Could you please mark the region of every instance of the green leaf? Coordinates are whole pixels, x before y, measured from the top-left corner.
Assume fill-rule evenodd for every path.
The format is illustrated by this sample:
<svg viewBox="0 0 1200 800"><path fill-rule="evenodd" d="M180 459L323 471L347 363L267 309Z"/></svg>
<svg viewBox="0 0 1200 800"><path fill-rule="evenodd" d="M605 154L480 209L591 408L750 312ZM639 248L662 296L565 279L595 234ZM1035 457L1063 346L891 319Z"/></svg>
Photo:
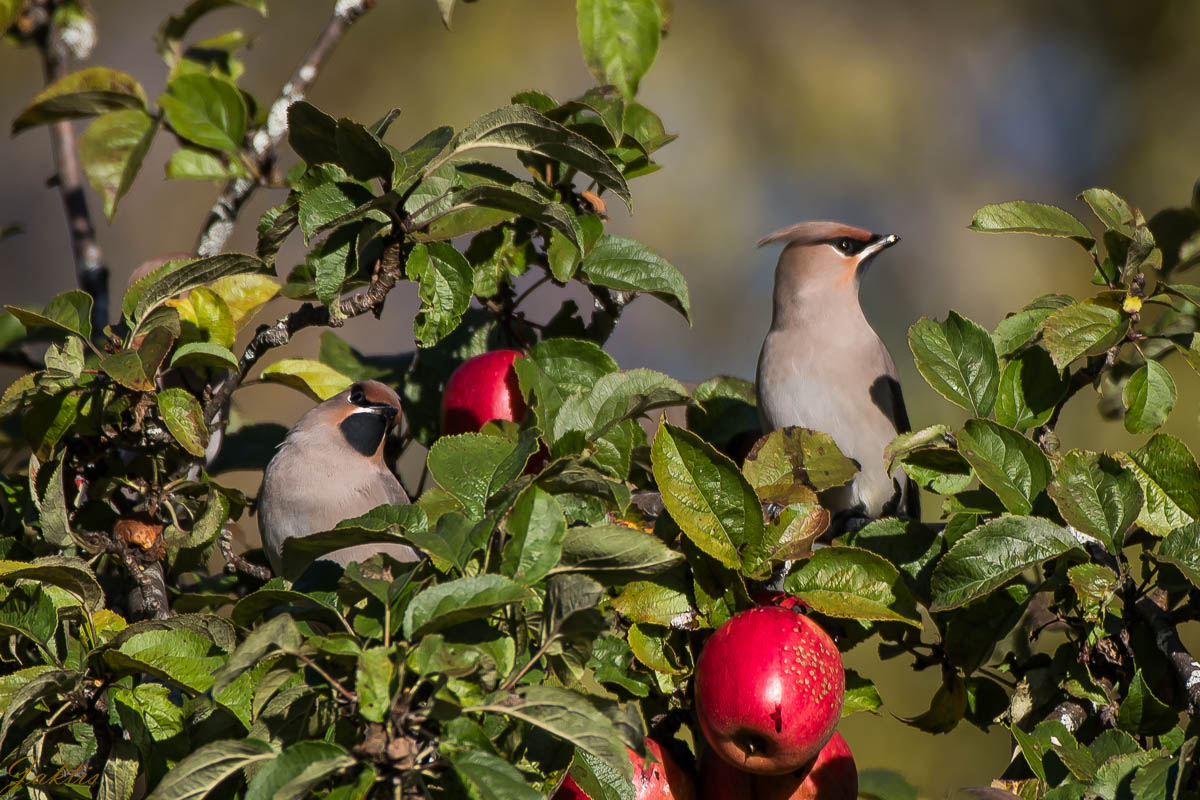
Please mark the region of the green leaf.
<svg viewBox="0 0 1200 800"><path fill-rule="evenodd" d="M1131 375L1124 388L1122 397L1126 410L1124 424L1127 431L1134 434L1152 432L1164 424L1175 404L1177 397L1176 386L1168 370L1158 361L1150 359Z"/></svg>
<svg viewBox="0 0 1200 800"><path fill-rule="evenodd" d="M227 348L211 342L192 342L176 348L168 365L172 368L179 367L198 368L239 369L239 361L236 355Z"/></svg>
<svg viewBox="0 0 1200 800"><path fill-rule="evenodd" d="M528 182L516 182L509 186L483 184L467 187L454 193L452 206L440 213L446 215L465 208L478 207L507 211L542 224L566 237L577 250L583 251L582 233L576 226L575 218L563 204L544 197Z"/></svg>
<svg viewBox="0 0 1200 800"><path fill-rule="evenodd" d="M170 388L157 392L157 403L164 422L168 430L185 451L196 457L204 458L209 440L209 433L203 418L203 408L197 399L184 388Z"/></svg>
<svg viewBox="0 0 1200 800"><path fill-rule="evenodd" d="M758 490L775 485L801 483L820 491L847 484L859 470L855 462L842 454L829 434L799 427L787 427L773 431L757 442L744 461L742 469L749 482Z"/></svg>
<svg viewBox="0 0 1200 800"><path fill-rule="evenodd" d="M535 685L523 688L519 693L498 693L490 698L487 704L469 708L473 712L490 712L523 721L592 754L614 769L626 780L632 779L632 764L616 727L581 695L556 687Z"/></svg>
<svg viewBox="0 0 1200 800"><path fill-rule="evenodd" d="M49 86L36 96L14 121L11 128L13 136L33 126L62 120L93 116L126 108L146 110L146 97L139 83L127 74L104 67L90 67L67 75Z"/></svg>
<svg viewBox="0 0 1200 800"><path fill-rule="evenodd" d="M765 528L761 506L753 489L730 459L690 432L662 422L654 440L651 454L654 477L661 491L665 508L687 536L703 551L725 565L755 574L762 568L762 548Z"/></svg>
<svg viewBox="0 0 1200 800"><path fill-rule="evenodd" d="M502 758L480 749L468 749L449 753L445 757L471 800L541 800L544 795L526 782L522 773ZM453 0L439 0L445 9L452 8ZM449 10L443 12L445 23L449 28Z"/></svg>
<svg viewBox="0 0 1200 800"><path fill-rule="evenodd" d="M631 667L634 657L632 650L623 637L611 635L603 635L596 641L586 666L593 670L596 680L601 683L619 686L637 697L648 697L650 692L650 679L643 673L632 672Z"/></svg>
<svg viewBox="0 0 1200 800"><path fill-rule="evenodd" d="M321 111L306 101L302 100L288 105L288 138L290 146L307 164L336 163L339 155L336 139L337 121L331 116Z"/></svg>
<svg viewBox="0 0 1200 800"><path fill-rule="evenodd" d="M972 419L967 421L962 431L957 434L958 450L973 468L981 483L994 491L1008 510L1015 514L1029 514L1037 497L1047 486L1051 473L1049 462L1037 445L1017 432L987 420Z"/></svg>
<svg viewBox="0 0 1200 800"><path fill-rule="evenodd" d="M235 155L240 151L246 133L248 114L245 100L239 89L229 81L210 75L194 73L179 75L167 84L167 93L158 99L167 122L179 136L197 145Z"/></svg>
<svg viewBox="0 0 1200 800"><path fill-rule="evenodd" d="M254 774L246 789L245 800L300 800L312 796L310 792L334 773L354 765L357 761L339 745L329 742L312 740L298 742L290 746Z"/></svg>
<svg viewBox="0 0 1200 800"><path fill-rule="evenodd" d="M1200 587L1200 523L1194 523L1170 532L1163 540L1154 556L1156 560L1174 565L1195 587Z"/></svg>
<svg viewBox="0 0 1200 800"><path fill-rule="evenodd" d="M530 592L525 587L502 575L488 574L449 581L435 585L417 594L406 608L403 619L404 636L410 641L423 635L443 629L467 620L486 617L498 608L525 599Z"/></svg>
<svg viewBox="0 0 1200 800"><path fill-rule="evenodd" d="M358 656L355 684L359 699L359 713L366 720L378 723L383 722L391 710L392 684L396 670L391 658L392 647L373 647L361 651Z"/></svg>
<svg viewBox="0 0 1200 800"><path fill-rule="evenodd" d="M1085 201L1108 230L1115 231L1127 237L1132 237L1134 232L1134 213L1127 202L1110 190L1101 188L1092 188L1080 193L1079 198Z"/></svg>
<svg viewBox="0 0 1200 800"><path fill-rule="evenodd" d="M614 84L627 96L632 98L637 92L639 82L653 62L658 49L663 21L657 0L577 0L578 36L587 65L599 83Z"/></svg>
<svg viewBox="0 0 1200 800"><path fill-rule="evenodd" d="M338 162L354 178L361 181L368 181L375 178L391 178L393 170L392 157L387 149L376 135L357 122L344 118L337 121L334 134L334 139L338 154Z"/></svg>
<svg viewBox="0 0 1200 800"><path fill-rule="evenodd" d="M520 475L528 459L536 449L536 428L526 432L517 444L500 437L474 433L440 437L430 450L427 461L430 474L438 484L461 502L469 515L476 519L482 518L488 498L511 480Z"/></svg>
<svg viewBox="0 0 1200 800"><path fill-rule="evenodd" d="M303 392L319 402L328 399L349 387L353 383L351 379L319 362L306 359L282 359L264 368L258 377L262 380L281 383Z"/></svg>
<svg viewBox="0 0 1200 800"><path fill-rule="evenodd" d="M930 386L948 400L980 417L988 416L996 400L999 378L999 365L992 339L983 328L951 310L946 321L941 323L924 317L909 328L908 340L918 370Z"/></svg>
<svg viewBox="0 0 1200 800"><path fill-rule="evenodd" d="M553 441L558 441L570 431L582 431L589 440L598 438L622 421L639 417L653 409L686 403L689 399L686 388L677 381L661 373L646 368L605 374L597 379L591 389L565 398L554 419Z"/></svg>
<svg viewBox="0 0 1200 800"><path fill-rule="evenodd" d="M619 525L604 526L572 528L567 532L562 544L561 562L554 571L575 571L589 573L601 579L610 574L622 578L630 575L643 576L657 575L681 563L683 557L652 534Z"/></svg>
<svg viewBox="0 0 1200 800"><path fill-rule="evenodd" d="M392 183L394 191L407 192L417 180L419 180L425 167L442 152L453 138L454 130L447 126L442 126L430 132L404 151L399 151L389 145L385 145L389 150L393 163Z"/></svg>
<svg viewBox="0 0 1200 800"><path fill-rule="evenodd" d="M314 273L314 281L318 300L329 309L332 317L339 319L342 315L339 302L343 284L347 277L357 273L357 255L358 225L352 225L335 230L308 253L306 261Z"/></svg>
<svg viewBox="0 0 1200 800"><path fill-rule="evenodd" d="M182 146L171 155L166 167L166 178L172 179L209 180L214 181L235 178L250 178L249 172L237 161L229 159L211 151L186 146Z"/></svg>
<svg viewBox="0 0 1200 800"><path fill-rule="evenodd" d="M1038 347L1030 347L1005 363L1000 379L994 413L996 420L1002 424L1021 431L1046 423L1060 400L1065 396L1068 385L1046 351Z"/></svg>
<svg viewBox="0 0 1200 800"><path fill-rule="evenodd" d="M698 384L692 394L693 403L687 407L687 427L707 441L720 445L730 442L734 437L744 434L759 436L760 425L756 408L757 402L754 384L744 379L728 376L716 376Z"/></svg>
<svg viewBox="0 0 1200 800"><path fill-rule="evenodd" d="M598 118L608 135L610 144L614 146L620 145L625 131L626 102L623 96L615 86L597 86L588 90L582 95L560 105L556 109L544 111L560 121L580 112L589 112ZM585 115L582 119L590 121L589 117ZM535 105L532 101L527 105ZM514 102L523 102L515 99Z"/></svg>
<svg viewBox="0 0 1200 800"><path fill-rule="evenodd" d="M594 342L570 338L553 338L540 341L525 358L517 359L513 364L523 393L535 396L534 409L541 427L551 433L559 409L567 397L574 393L590 391L600 377L618 370L617 363Z"/></svg>
<svg viewBox="0 0 1200 800"><path fill-rule="evenodd" d="M122 301L122 313L133 322L141 321L148 312L170 298L225 277L249 274L272 273L272 268L256 257L239 253L225 253L201 259L172 261L157 269L128 288Z"/></svg>
<svg viewBox="0 0 1200 800"><path fill-rule="evenodd" d="M1173 436L1161 433L1153 436L1143 447L1125 454L1123 459L1132 470L1144 493L1145 503L1136 522L1148 531L1160 537L1200 519L1200 495L1195 488L1200 482L1200 470L1186 444Z"/></svg>
<svg viewBox="0 0 1200 800"><path fill-rule="evenodd" d="M541 581L557 564L562 554L563 538L566 533L566 521L561 507L554 497L534 484L522 491L503 524L509 536L502 552L501 573L523 584L530 585Z"/></svg>
<svg viewBox="0 0 1200 800"><path fill-rule="evenodd" d="M256 11L263 16L267 16L266 0L193 0L178 13L173 14L159 27L154 38L159 53L165 57L169 54L174 58L181 42L193 24L204 15L216 9L231 6L240 6Z"/></svg>
<svg viewBox="0 0 1200 800"><path fill-rule="evenodd" d="M118 202L128 192L158 129L158 122L140 109L126 109L107 113L97 118L79 140L80 158L89 183L103 197L105 216L112 221Z"/></svg>
<svg viewBox="0 0 1200 800"><path fill-rule="evenodd" d="M1137 518L1143 507L1143 493L1133 472L1123 468L1114 460L1108 456L1081 450L1070 450L1059 462L1054 480L1046 489L1066 522L1081 531L1099 539L1112 554L1120 553L1125 533Z"/></svg>
<svg viewBox="0 0 1200 800"><path fill-rule="evenodd" d="M612 608L633 623L659 625L676 629L688 629L698 627L699 615L689 598L685 585L677 576L667 576L654 581L635 581L627 584L618 596L611 601Z"/></svg>
<svg viewBox="0 0 1200 800"><path fill-rule="evenodd" d="M227 662L214 676L212 687L214 692L219 692L232 683L241 675L253 667L267 655L281 651L288 653L298 652L303 642L303 635L290 614L284 613L271 619L251 632L235 650Z"/></svg>
<svg viewBox="0 0 1200 800"><path fill-rule="evenodd" d="M1004 639L1019 621L1029 606L1030 590L1020 583L1004 587L969 603L953 612L941 612L938 622L943 632L943 646L950 661L966 675L970 675L990 660L1000 641Z"/></svg>
<svg viewBox="0 0 1200 800"><path fill-rule="evenodd" d="M247 738L240 740L219 740L203 745L179 762L155 788L146 800L199 800L207 795L227 778L256 763L272 761L280 756L267 743L256 739Z"/></svg>
<svg viewBox="0 0 1200 800"><path fill-rule="evenodd" d="M1070 213L1054 206L1028 201L1011 201L1004 203L984 206L975 213L970 229L983 232L1022 232L1048 236L1073 239L1086 249L1093 248L1095 241L1087 227Z"/></svg>
<svg viewBox="0 0 1200 800"><path fill-rule="evenodd" d="M21 580L35 581L63 589L80 599L88 609L95 610L100 608L103 595L100 585L85 561L77 558L62 556L46 556L35 559L31 562L0 560L0 584L11 585Z"/></svg>
<svg viewBox="0 0 1200 800"><path fill-rule="evenodd" d="M1165 733L1175 726L1178 719L1178 713L1155 697L1145 680L1139 668L1131 680L1127 693L1121 703L1117 718L1117 728L1139 735L1159 735Z"/></svg>
<svg viewBox="0 0 1200 800"><path fill-rule="evenodd" d="M4 308L26 328L51 327L78 335L84 339L89 339L92 331L91 318L93 298L82 290L72 290L57 296L51 300L41 312L37 312L8 305Z"/></svg>
<svg viewBox="0 0 1200 800"><path fill-rule="evenodd" d="M414 333L419 344L425 348L434 345L457 327L462 316L469 306L472 293L472 277L470 265L462 254L447 243L435 242L413 246L406 263L406 273L409 279L417 282L421 306L414 318Z"/></svg>
<svg viewBox="0 0 1200 800"><path fill-rule="evenodd" d="M55 605L49 593L37 584L28 583L15 586L0 600L0 632L7 637L15 634L34 641L44 649L50 649L50 642L58 628L58 616Z"/></svg>
<svg viewBox="0 0 1200 800"><path fill-rule="evenodd" d="M105 373L125 387L139 391L149 392L156 390L156 378L158 370L167 353L174 342L174 337L170 330L165 327L154 327L145 336L136 350L122 350L101 360L100 367Z"/></svg>
<svg viewBox="0 0 1200 800"><path fill-rule="evenodd" d="M376 198L360 185L346 181L327 181L300 193L298 204L298 223L307 238L327 228L345 221L354 214L357 209L370 203Z"/></svg>
<svg viewBox="0 0 1200 800"><path fill-rule="evenodd" d="M1122 340L1129 328L1129 318L1119 310L1095 303L1077 303L1057 310L1044 320L1043 327L1043 340L1056 366L1062 369L1081 356L1102 353Z"/></svg>
<svg viewBox="0 0 1200 800"><path fill-rule="evenodd" d="M1040 297L1025 307L1022 311L1009 315L998 324L992 336L997 353L1001 356L1007 356L1024 346L1040 333L1044 320L1057 309L1074 303L1073 298L1065 295L1048 294Z"/></svg>
<svg viewBox="0 0 1200 800"><path fill-rule="evenodd" d="M931 611L943 611L959 607L1000 587L1029 567L1079 548L1079 544L1069 532L1043 518L1023 516L1005 516L988 522L963 536L939 562L932 575L933 602Z"/></svg>
<svg viewBox="0 0 1200 800"><path fill-rule="evenodd" d="M837 546L816 550L800 567L785 578L784 587L788 593L798 596L818 612L831 617L902 622L920 628L921 624L914 599L895 567L882 557L871 552L852 547Z"/></svg>
<svg viewBox="0 0 1200 800"><path fill-rule="evenodd" d="M861 711L875 712L883 705L883 701L875 685L868 679L851 669L845 669L845 693L841 713L842 718Z"/></svg>
<svg viewBox="0 0 1200 800"><path fill-rule="evenodd" d="M593 285L621 291L649 292L681 313L691 324L690 299L686 281L677 269L642 243L632 239L605 234L585 256L581 268L586 280Z"/></svg>
<svg viewBox="0 0 1200 800"><path fill-rule="evenodd" d="M600 187L614 191L629 207L630 195L625 179L607 155L585 138L548 119L528 106L511 105L486 114L467 126L456 136L447 150L425 167L425 176L451 159L480 148L499 148L536 153L567 164L595 179Z"/></svg>

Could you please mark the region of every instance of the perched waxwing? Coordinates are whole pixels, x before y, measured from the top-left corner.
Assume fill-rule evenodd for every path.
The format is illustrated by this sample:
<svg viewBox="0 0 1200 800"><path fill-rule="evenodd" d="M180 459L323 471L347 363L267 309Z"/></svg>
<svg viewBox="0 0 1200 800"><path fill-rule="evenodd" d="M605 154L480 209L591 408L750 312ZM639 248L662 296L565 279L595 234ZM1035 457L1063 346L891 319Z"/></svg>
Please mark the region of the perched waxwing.
<svg viewBox="0 0 1200 800"><path fill-rule="evenodd" d="M911 430L894 364L888 350L864 316L859 300L859 286L869 263L877 254L900 240L895 234L882 236L859 228L832 222L803 222L773 233L759 241L758 246L780 242L785 245L776 267L772 323L762 346L757 369L758 409L764 433L786 426L801 426L830 434L842 452L859 463L861 469L852 482L822 495L823 502L835 513L835 524L845 525L895 514L919 519L918 491L899 468L889 476L883 449L899 433Z"/></svg>
<svg viewBox="0 0 1200 800"><path fill-rule="evenodd" d="M382 504L408 504L410 499L383 459L385 438L400 412L400 399L392 389L376 380L360 382L306 412L292 428L266 468L259 496L258 517L264 550L275 573L293 579L298 576L283 572L283 542L289 538L329 530L342 520L359 516ZM367 559L378 552L385 552L402 561L417 561L417 552L403 545L371 544L345 547L324 557L342 565Z"/></svg>

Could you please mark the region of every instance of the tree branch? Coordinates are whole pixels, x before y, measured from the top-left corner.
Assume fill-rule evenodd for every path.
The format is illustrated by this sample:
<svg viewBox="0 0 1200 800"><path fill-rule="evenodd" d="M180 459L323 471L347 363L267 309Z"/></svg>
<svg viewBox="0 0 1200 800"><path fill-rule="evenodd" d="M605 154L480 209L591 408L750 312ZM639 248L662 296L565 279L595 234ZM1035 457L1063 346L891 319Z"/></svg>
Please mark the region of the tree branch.
<svg viewBox="0 0 1200 800"><path fill-rule="evenodd" d="M67 219L78 286L93 297L91 320L92 330L98 334L108 323L108 271L103 263L102 252L96 240L83 187L83 182L72 121L66 120L49 125L52 152L56 168L56 175L53 180L59 189ZM36 36L37 47L41 53L46 84L50 85L67 74L67 48L59 32L55 29L47 8L46 17Z"/></svg>
<svg viewBox="0 0 1200 800"><path fill-rule="evenodd" d="M351 318L370 312L380 316L387 295L395 286L399 278L405 249L400 242L394 242L385 249L367 290L341 300L338 307L340 314L335 320L327 307L306 303L271 325L261 325L239 360L239 370L229 372L223 380L217 384L205 405L204 411L210 430L224 425L228 401L252 368L267 351L287 344L295 333L306 328L320 326L341 326L343 318Z"/></svg>
<svg viewBox="0 0 1200 800"><path fill-rule="evenodd" d="M287 110L290 105L305 98L319 71L348 28L375 5L376 0L337 0L333 16L305 55L271 107L267 117L266 127L255 131L251 140L250 162L259 176L269 174L276 157L276 148L287 133ZM222 252L240 212L258 185L253 179L238 178L227 183L211 210L197 241L196 252L202 257L214 256Z"/></svg>
<svg viewBox="0 0 1200 800"><path fill-rule="evenodd" d="M1188 714L1193 717L1200 715L1200 664L1188 651L1180 639L1174 626L1170 624L1166 611L1146 595L1133 601L1131 605L1140 618L1149 626L1153 634L1156 645L1167 657L1171 664L1186 700ZM1123 591L1127 603L1136 595L1136 589L1131 579L1127 579Z"/></svg>

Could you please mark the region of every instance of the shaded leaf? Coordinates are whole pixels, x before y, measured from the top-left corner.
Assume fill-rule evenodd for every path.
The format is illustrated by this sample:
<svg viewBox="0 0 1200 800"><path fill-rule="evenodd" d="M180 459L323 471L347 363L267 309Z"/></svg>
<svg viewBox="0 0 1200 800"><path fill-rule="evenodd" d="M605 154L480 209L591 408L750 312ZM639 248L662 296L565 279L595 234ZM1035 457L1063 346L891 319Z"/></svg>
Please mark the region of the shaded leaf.
<svg viewBox="0 0 1200 800"><path fill-rule="evenodd" d="M1078 303L1057 310L1044 320L1043 327L1043 339L1056 367L1064 368L1077 358L1084 355L1095 355L1101 353L1122 340L1129 328L1129 319L1119 310L1095 303Z"/></svg>
<svg viewBox="0 0 1200 800"><path fill-rule="evenodd" d="M1125 533L1137 518L1143 507L1143 494L1133 473L1107 456L1086 451L1072 450L1064 455L1058 465L1054 480L1048 487L1048 492L1065 520L1075 528L1101 540L1112 554L1120 552Z"/></svg>
<svg viewBox="0 0 1200 800"><path fill-rule="evenodd" d="M526 588L502 575L488 574L452 580L435 585L417 594L406 608L403 619L404 636L411 640L422 635L440 630L463 621L489 616L494 610L523 599L529 594Z"/></svg>
<svg viewBox="0 0 1200 800"><path fill-rule="evenodd" d="M139 83L127 74L104 67L89 67L70 74L58 80L39 93L12 123L12 135L34 126L61 120L92 116L122 109L146 110L146 97Z"/></svg>
<svg viewBox="0 0 1200 800"><path fill-rule="evenodd" d="M183 388L168 388L157 393L157 401L163 420L168 430L185 451L197 457L204 457L208 444L209 433L203 418L203 409L198 400Z"/></svg>
<svg viewBox="0 0 1200 800"><path fill-rule="evenodd" d="M259 740L249 738L240 740L220 740L203 745L179 762L155 788L147 800L198 800L208 794L228 777L255 763L270 761L279 756L268 744Z"/></svg>
<svg viewBox="0 0 1200 800"><path fill-rule="evenodd" d="M119 201L128 192L158 129L158 122L140 109L125 109L104 114L95 120L79 140L80 159L89 183L103 198L105 215L111 222Z"/></svg>
<svg viewBox="0 0 1200 800"><path fill-rule="evenodd" d="M1151 359L1136 370L1126 383L1122 396L1126 411L1124 419L1125 429L1131 433L1147 433L1155 430L1164 424L1175 404L1177 397L1176 386L1168 370L1158 361Z"/></svg>
<svg viewBox="0 0 1200 800"><path fill-rule="evenodd" d="M425 347L434 345L457 327L462 315L468 308L472 294L472 279L470 266L464 256L447 243L435 242L413 246L406 263L406 276L417 283L421 306L414 319L414 332L419 344Z"/></svg>

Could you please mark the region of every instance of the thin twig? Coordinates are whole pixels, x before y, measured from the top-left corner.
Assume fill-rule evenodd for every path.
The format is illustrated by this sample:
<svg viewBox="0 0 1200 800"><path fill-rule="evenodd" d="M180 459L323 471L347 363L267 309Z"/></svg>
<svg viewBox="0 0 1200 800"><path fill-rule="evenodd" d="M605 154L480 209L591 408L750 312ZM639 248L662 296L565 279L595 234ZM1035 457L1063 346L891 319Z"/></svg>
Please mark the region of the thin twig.
<svg viewBox="0 0 1200 800"><path fill-rule="evenodd" d="M240 358L238 370L230 372L214 389L205 406L205 418L209 423L210 431L223 426L226 417L225 408L234 391L242 382L252 368L267 351L287 344L295 333L309 327L333 325L333 318L328 308L307 302L272 325L264 325L260 327ZM400 276L404 248L398 243L393 243L385 249L369 286L365 291L341 300L339 304L340 316L344 318L356 317L369 311L379 315L387 295L394 287Z"/></svg>
<svg viewBox="0 0 1200 800"><path fill-rule="evenodd" d="M293 653L297 658L320 674L328 683L347 699L353 702L357 702L358 698L356 694L347 690L344 685L334 678L314 661L308 657L301 653Z"/></svg>
<svg viewBox="0 0 1200 800"><path fill-rule="evenodd" d="M272 576L270 570L264 567L250 563L232 551L232 529L226 525L222 530L218 538L219 549L230 568L264 581L270 580Z"/></svg>
<svg viewBox="0 0 1200 800"><path fill-rule="evenodd" d="M57 173L53 181L59 189L67 219L78 286L93 297L91 320L92 330L98 335L108 322L108 271L103 262L102 251L96 240L83 187L83 178L76 148L75 132L71 121L65 120L49 125L52 150ZM67 75L67 48L48 14L36 37L37 46L41 54L46 84L50 85Z"/></svg>
<svg viewBox="0 0 1200 800"><path fill-rule="evenodd" d="M376 0L337 0L333 15L303 58L269 110L266 127L256 130L251 139L250 159L259 175L269 175L276 158L276 148L287 133L287 110L294 103L304 99L325 62L349 27L375 5ZM240 178L229 181L213 206L198 238L196 250L201 257L217 255L223 250L241 210L259 184L253 179Z"/></svg>

